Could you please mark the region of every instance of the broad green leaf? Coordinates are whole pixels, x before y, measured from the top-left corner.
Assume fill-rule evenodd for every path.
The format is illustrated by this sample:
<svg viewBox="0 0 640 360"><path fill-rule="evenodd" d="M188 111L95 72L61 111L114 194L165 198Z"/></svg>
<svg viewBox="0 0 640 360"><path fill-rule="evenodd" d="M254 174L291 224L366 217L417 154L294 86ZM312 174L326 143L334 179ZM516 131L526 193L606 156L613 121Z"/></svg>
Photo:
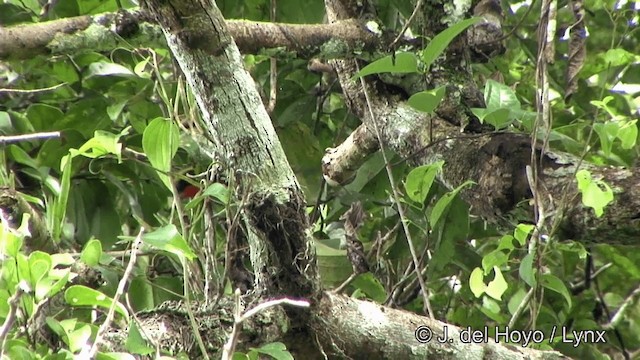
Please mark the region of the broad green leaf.
<svg viewBox="0 0 640 360"><path fill-rule="evenodd" d="M407 102L410 106L417 110L427 113L432 113L438 106L444 97L446 92L446 86L441 86L437 88L432 90L423 91L415 94L410 97Z"/></svg>
<svg viewBox="0 0 640 360"><path fill-rule="evenodd" d="M430 220L430 226L435 227L438 223L438 222L446 213L452 201L463 188L470 185L475 184L473 181L465 181L465 182L453 190L443 195L438 201L434 207L431 213Z"/></svg>
<svg viewBox="0 0 640 360"><path fill-rule="evenodd" d="M144 355L148 355L154 352L154 348L150 347L142 336L135 321L129 321L129 330L127 338L125 344L125 349L129 352L135 354Z"/></svg>
<svg viewBox="0 0 640 360"><path fill-rule="evenodd" d="M637 139L638 135L637 120L630 121L621 123L617 136L621 141L621 145L623 149L632 149L636 144Z"/></svg>
<svg viewBox="0 0 640 360"><path fill-rule="evenodd" d="M171 121L163 118L156 118L150 122L148 126L145 128L142 141L143 149L152 165L156 169L161 180L170 190L172 185L167 174L171 168L171 162L178 149L180 140L178 127Z"/></svg>
<svg viewBox="0 0 640 360"><path fill-rule="evenodd" d="M378 303L383 303L387 296L387 294L383 286L380 282L372 273L368 272L358 275L353 281L352 285L357 288L364 292L367 296Z"/></svg>
<svg viewBox="0 0 640 360"><path fill-rule="evenodd" d="M59 276L53 276L45 278L41 280L36 284L35 291L35 296L37 302L43 299L52 297L62 290L62 289L67 283L69 279L70 271L68 270L63 270L64 275L58 279ZM55 270L50 273L52 273L57 270Z"/></svg>
<svg viewBox="0 0 640 360"><path fill-rule="evenodd" d="M33 127L34 131L38 132L41 131L48 131L61 128L56 125L61 122L65 115L58 107L53 106L41 103L36 103L29 106L27 110L26 115L30 123Z"/></svg>
<svg viewBox="0 0 640 360"><path fill-rule="evenodd" d="M62 178L61 182L59 195L55 198L51 218L53 230L52 231L52 237L55 242L59 242L61 238L63 227L66 219L66 215L71 179L72 165L72 157L68 155L62 158L61 163Z"/></svg>
<svg viewBox="0 0 640 360"><path fill-rule="evenodd" d="M95 76L119 76L132 77L136 75L133 72L127 68L121 65L115 63L107 62L95 62L90 65L88 69L87 78Z"/></svg>
<svg viewBox="0 0 640 360"><path fill-rule="evenodd" d="M113 299L98 291L82 285L73 285L65 291L64 297L66 302L70 305L75 306L98 307L108 310L113 303ZM128 312L124 306L118 302L115 307L115 311L127 319L129 316Z"/></svg>
<svg viewBox="0 0 640 360"><path fill-rule="evenodd" d="M524 246L528 237L531 232L535 227L534 225L530 224L518 224L515 230L514 231L514 238L519 242L521 246Z"/></svg>
<svg viewBox="0 0 640 360"><path fill-rule="evenodd" d="M540 282L542 286L546 288L554 291L562 295L565 299L570 309L572 307L572 303L571 296L568 290L563 281L554 275L550 274L543 274L540 278Z"/></svg>
<svg viewBox="0 0 640 360"><path fill-rule="evenodd" d="M508 286L503 276L501 271L499 267L494 267L493 269L495 273L495 279L488 283L485 291L487 295L488 295L497 300L501 300L501 298L504 293L508 288Z"/></svg>
<svg viewBox="0 0 640 360"><path fill-rule="evenodd" d="M287 349L285 344L278 342L274 342L272 343L266 344L259 348L252 349L260 353L268 355L277 360L293 360L294 358Z"/></svg>
<svg viewBox="0 0 640 360"><path fill-rule="evenodd" d="M159 228L150 233L144 234L142 238L143 242L164 251L171 253L180 257L184 257L192 260L198 256L190 249L190 247L174 225L170 224Z"/></svg>
<svg viewBox="0 0 640 360"><path fill-rule="evenodd" d="M91 335L91 327L85 324L81 326L77 329L68 333L69 344L69 350L74 353L80 351L84 347L89 345L88 342Z"/></svg>
<svg viewBox="0 0 640 360"><path fill-rule="evenodd" d="M229 200L229 192L227 187L220 183L213 183L204 190L202 194L206 196L210 196L218 200L223 204L227 204Z"/></svg>
<svg viewBox="0 0 640 360"><path fill-rule="evenodd" d="M485 275L489 274L490 271L495 267L499 267L507 263L509 259L508 255L503 252L504 251L498 250L494 250L483 257L482 261L482 265Z"/></svg>
<svg viewBox="0 0 640 360"><path fill-rule="evenodd" d="M486 285L483 280L484 278L484 271L480 268L475 268L472 272L470 276L469 283L470 289L474 295L478 298L484 293L486 289Z"/></svg>
<svg viewBox="0 0 640 360"><path fill-rule="evenodd" d="M37 160L35 160L23 149L17 145L13 144L8 146L7 150L8 150L9 157L18 163L28 166L34 169L38 169L39 167Z"/></svg>
<svg viewBox="0 0 640 360"><path fill-rule="evenodd" d="M485 87L484 96L487 110L491 112L501 109L510 109L519 110L521 109L521 105L514 91L508 86L493 80L487 80Z"/></svg>
<svg viewBox="0 0 640 360"><path fill-rule="evenodd" d="M613 142L617 136L618 128L617 124L612 122L601 124L603 123L597 123L593 125L594 130L598 135L603 153L607 156L611 156L611 151L613 144Z"/></svg>
<svg viewBox="0 0 640 360"><path fill-rule="evenodd" d="M405 187L409 198L414 201L423 204L429 192L435 178L438 172L441 171L444 161L439 161L432 164L420 166L411 170L411 171L407 176Z"/></svg>
<svg viewBox="0 0 640 360"><path fill-rule="evenodd" d="M510 235L505 235L500 239L497 250L505 250L505 249L510 251L514 249L514 247L513 243L514 237Z"/></svg>
<svg viewBox="0 0 640 360"><path fill-rule="evenodd" d="M504 323L505 321L504 316L501 315L501 308L499 303L495 300L489 296L485 296L482 300L482 305L481 309L482 313L491 319L499 323Z"/></svg>
<svg viewBox="0 0 640 360"><path fill-rule="evenodd" d="M533 266L533 262L535 255L529 252L522 260L519 267L519 275L522 280L527 284L532 287L536 287L536 279L534 270Z"/></svg>
<svg viewBox="0 0 640 360"><path fill-rule="evenodd" d="M417 72L417 58L415 54L407 52L395 53L395 58L391 55L379 59L369 64L360 70L354 77L355 78L362 77L373 74L390 72L395 73L413 73Z"/></svg>
<svg viewBox="0 0 640 360"><path fill-rule="evenodd" d="M28 258L31 276L31 284L35 285L48 273L51 268L52 264L51 257L50 255L41 251L36 251L31 253Z"/></svg>
<svg viewBox="0 0 640 360"><path fill-rule="evenodd" d="M14 229L10 228L9 224L4 222L4 218L2 223L0 226L0 254L6 254L10 256L16 258L23 244L23 238L17 234L17 233Z"/></svg>
<svg viewBox="0 0 640 360"><path fill-rule="evenodd" d="M427 71L431 65L442 53L454 38L462 32L468 27L482 19L474 16L474 18L467 19L451 26L435 36L429 43L426 48L422 52L422 59Z"/></svg>
<svg viewBox="0 0 640 360"><path fill-rule="evenodd" d="M86 243L84 248L81 254L80 259L87 265L91 267L97 266L102 255L102 244L100 240L95 239L91 239Z"/></svg>
<svg viewBox="0 0 640 360"><path fill-rule="evenodd" d="M119 164L122 162L121 157L122 145L119 141L120 137L124 134L124 130L121 134L114 134L106 131L98 130L94 132L94 137L90 139L77 150L71 148L70 152L73 156L80 155L91 158L96 158L110 154L116 155Z"/></svg>
<svg viewBox="0 0 640 360"><path fill-rule="evenodd" d="M519 287L517 291L515 293L509 300L507 306L510 314L515 314L515 313L525 298L526 294L526 291L521 287Z"/></svg>
<svg viewBox="0 0 640 360"><path fill-rule="evenodd" d="M482 123L483 121L493 126L497 130L503 129L509 126L513 122L510 120L511 114L510 109L506 108L501 108L490 112L486 113L484 117L480 119Z"/></svg>
<svg viewBox="0 0 640 360"><path fill-rule="evenodd" d="M576 178L578 183L578 188L582 194L582 201L584 205L593 208L597 217L601 217L604 213L604 209L608 204L612 202L614 198L612 189L603 180L593 180L589 171L583 169L578 171L576 174Z"/></svg>

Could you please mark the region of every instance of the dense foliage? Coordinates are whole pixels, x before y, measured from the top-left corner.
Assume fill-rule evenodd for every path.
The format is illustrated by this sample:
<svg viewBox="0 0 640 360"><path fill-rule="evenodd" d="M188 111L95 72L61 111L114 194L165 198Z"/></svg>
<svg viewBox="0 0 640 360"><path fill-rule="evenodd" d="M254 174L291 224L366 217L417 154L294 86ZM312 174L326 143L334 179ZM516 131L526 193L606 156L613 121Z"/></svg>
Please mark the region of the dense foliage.
<svg viewBox="0 0 640 360"><path fill-rule="evenodd" d="M196 301L233 292L225 276L225 248L243 204L230 195L233 176L220 171L203 132L197 107L167 48L117 48L107 53L89 52L0 63L0 130L3 136L60 131L62 136L5 143L0 154L0 180L4 188L30 205L42 218L3 211L0 238L0 320L8 326L2 340L4 357L28 359L60 359L84 352L110 310L119 325L136 323L131 313L153 309L168 300ZM589 239L560 239L549 233L535 254L527 250L535 226L512 220L509 226L497 227L478 218L457 195L460 188L447 190L433 179L447 164L439 163L413 168L399 156L389 153L395 178L402 179L402 199L415 248L427 263L425 275L431 292L430 305L439 319L463 327L503 326L543 332L546 341L528 345L540 349L555 349L575 358L598 359L640 352L640 304L631 294L640 285L640 253L605 244L589 247ZM370 158L347 187L328 187L322 179L320 164L325 149L341 142L360 122L349 114L334 77L307 71L308 58L277 61L277 101L271 117L290 162L307 197L322 280L326 288L337 287L353 273L346 254L343 212L360 200L366 215L358 232L372 271L357 276L344 290L355 296L417 312L425 310L420 288L411 271L410 253L390 189L384 161L379 152ZM586 57L570 94L566 83L570 32L576 22L569 2L559 2L555 64L549 68L553 125L548 142L552 149L571 153L597 165L635 166L639 155L637 122L640 106L640 17L637 3L591 0L581 3L586 12ZM473 109L477 117L501 130L531 133L535 117L537 25L540 16L539 3L503 1L506 53L473 66L477 81L485 90L486 109ZM117 1L67 0L42 7L38 1L7 1L0 5L0 25L8 26L118 10ZM279 0L274 20L292 23L322 23L324 4L320 1ZM217 1L226 18L271 21L268 0L229 1ZM414 9L407 1L375 0L379 18L388 29L399 30ZM245 62L266 102L270 91L270 57L246 54ZM607 212L607 185L592 181L588 174L578 174L586 195L584 205ZM606 342L575 345L559 331L606 330ZM39 222L50 236L47 245L31 245L26 221ZM125 293L117 288L137 242L137 258ZM126 347L131 354L153 352L133 330ZM283 358L288 354L277 344L252 351ZM436 88L417 104L436 103L441 95ZM185 183L201 189L194 197L181 194ZM206 239L206 226L216 227L215 239ZM100 355L104 358L127 358L122 354ZM129 9L135 4L125 0L120 5Z"/></svg>

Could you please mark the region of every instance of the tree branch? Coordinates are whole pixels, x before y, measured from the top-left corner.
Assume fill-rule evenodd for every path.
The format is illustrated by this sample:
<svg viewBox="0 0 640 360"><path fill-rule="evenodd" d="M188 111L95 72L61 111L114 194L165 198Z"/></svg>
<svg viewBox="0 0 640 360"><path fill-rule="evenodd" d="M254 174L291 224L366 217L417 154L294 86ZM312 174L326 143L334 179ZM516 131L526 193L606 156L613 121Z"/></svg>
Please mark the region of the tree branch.
<svg viewBox="0 0 640 360"><path fill-rule="evenodd" d="M117 47L162 47L167 46L160 28L146 11L136 10L131 12L107 13L98 15L67 18L46 22L0 28L0 60L14 60L27 59L37 55L70 55L84 50L103 51L110 51ZM242 53L270 55L274 57L325 58L353 57L356 53L361 57L387 51L387 46L393 39L392 33L381 37L369 31L355 20L351 20L330 24L290 24L259 22L240 20L227 20L226 25ZM400 45L409 43L403 38Z"/></svg>

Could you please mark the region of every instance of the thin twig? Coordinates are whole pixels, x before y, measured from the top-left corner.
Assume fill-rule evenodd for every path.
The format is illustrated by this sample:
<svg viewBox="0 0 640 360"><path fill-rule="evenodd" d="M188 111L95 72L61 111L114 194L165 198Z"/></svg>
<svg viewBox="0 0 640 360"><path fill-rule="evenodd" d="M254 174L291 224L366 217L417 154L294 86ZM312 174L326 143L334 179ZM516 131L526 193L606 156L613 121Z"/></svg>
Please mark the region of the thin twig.
<svg viewBox="0 0 640 360"><path fill-rule="evenodd" d="M517 308L514 312L510 320L509 319L508 327L514 327L517 320L523 312L530 300L533 295L535 288L531 287L525 296L521 301Z"/></svg>
<svg viewBox="0 0 640 360"><path fill-rule="evenodd" d="M58 84L50 87L34 89L18 89L4 88L0 88L0 93L10 93L29 94L45 92L52 91L57 89L60 87L67 85L66 81L65 83Z"/></svg>
<svg viewBox="0 0 640 360"><path fill-rule="evenodd" d="M0 136L0 145L15 143L24 141L39 140L54 138L58 138L62 135L58 130L53 132L43 132L28 134L17 135L5 136Z"/></svg>
<svg viewBox="0 0 640 360"><path fill-rule="evenodd" d="M352 273L342 284L332 291L335 293L338 294L342 292L358 275L357 273Z"/></svg>
<svg viewBox="0 0 640 360"><path fill-rule="evenodd" d="M627 309L629 307L636 297L640 296L640 287L638 287L631 292L631 293L625 300L619 308L615 315L611 319L609 323L603 325L603 329L609 330L614 328L618 325Z"/></svg>
<svg viewBox="0 0 640 360"><path fill-rule="evenodd" d="M377 138L384 162L391 188L394 202L396 203L398 213L400 217L414 265L414 270L418 279L420 286L426 311L430 318L435 319L429 298L429 293L420 270L420 264L413 242L409 227L408 219L404 213L404 209L400 200L400 195L397 189L390 163L385 151L385 148L379 128L376 117L373 112L373 109L369 94L366 88L366 84L362 76L360 79L368 110L370 114L375 134ZM361 70L356 60L357 71Z"/></svg>
<svg viewBox="0 0 640 360"><path fill-rule="evenodd" d="M98 349L98 345L101 341L101 339L111 324L115 314L115 309L120 297L124 294L128 280L128 279L132 272L135 264L137 252L142 240L142 236L144 232L144 227L141 227L140 231L133 242L132 247L131 256L122 277L119 282L118 286L111 305L107 313L105 320L98 330L95 340L90 349L88 354L85 354L86 358L94 358ZM80 357L82 357L81 353Z"/></svg>
<svg viewBox="0 0 640 360"><path fill-rule="evenodd" d="M10 297L8 301L9 307L9 311L1 328L0 329L0 358L4 358L5 342L9 332L13 325L16 319L19 302L20 299L23 294L29 291L27 283L23 281L21 281L18 286L16 292Z"/></svg>
<svg viewBox="0 0 640 360"><path fill-rule="evenodd" d="M423 0L418 0L412 13L409 18L404 25L400 32L391 44L389 48L394 49L397 43L404 35L404 34L416 16L418 12L422 5Z"/></svg>
<svg viewBox="0 0 640 360"><path fill-rule="evenodd" d="M223 349L222 360L226 360L231 359L236 346L242 323L257 314L268 309L268 308L285 304L298 307L305 308L310 306L309 302L305 300L298 300L287 298L276 299L264 302L247 311L243 314L241 314L241 307L240 290L237 288L234 294L236 304L235 307L235 318L233 327L229 338Z"/></svg>

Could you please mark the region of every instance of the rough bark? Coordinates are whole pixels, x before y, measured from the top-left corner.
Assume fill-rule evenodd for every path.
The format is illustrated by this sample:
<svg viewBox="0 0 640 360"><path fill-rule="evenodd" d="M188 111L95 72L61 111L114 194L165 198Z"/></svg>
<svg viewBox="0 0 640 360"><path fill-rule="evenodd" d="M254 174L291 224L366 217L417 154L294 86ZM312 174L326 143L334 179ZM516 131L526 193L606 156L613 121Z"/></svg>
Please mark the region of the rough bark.
<svg viewBox="0 0 640 360"><path fill-rule="evenodd" d="M37 55L66 55L78 53L84 50L99 51L109 51L118 47L165 47L166 43L160 28L147 12L139 10L89 16L81 16L40 23L7 27L0 27L0 60L14 60L27 59ZM392 35L379 36L369 31L356 21L350 20L333 24L292 24L270 23L239 20L227 20L226 24L241 52L249 54L261 54L284 58L327 58L350 57L357 53L359 57L372 57L376 54L385 52L389 43L394 40ZM408 44L404 40L400 44Z"/></svg>
<svg viewBox="0 0 640 360"><path fill-rule="evenodd" d="M265 295L307 296L313 294L317 285L315 257L307 232L308 221L304 209L304 198L279 141L276 133L251 77L244 68L240 53L227 28L220 11L207 1L157 1L145 1L148 9L162 26L169 47L172 51L194 93L211 137L215 140L225 166L234 174L238 199L248 196L243 213L257 290Z"/></svg>

